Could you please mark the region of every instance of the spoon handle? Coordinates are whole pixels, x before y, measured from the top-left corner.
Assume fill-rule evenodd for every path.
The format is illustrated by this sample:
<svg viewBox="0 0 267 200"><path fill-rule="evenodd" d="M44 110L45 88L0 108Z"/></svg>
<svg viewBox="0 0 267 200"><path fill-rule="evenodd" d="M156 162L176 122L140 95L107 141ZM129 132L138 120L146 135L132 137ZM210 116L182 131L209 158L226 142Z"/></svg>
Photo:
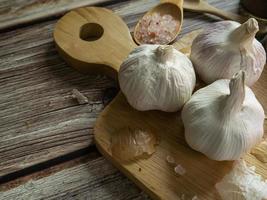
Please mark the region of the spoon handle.
<svg viewBox="0 0 267 200"><path fill-rule="evenodd" d="M207 13L215 15L224 19L226 19L236 21L240 23L242 23L246 21L248 19L240 15L225 11L212 6L206 2L202 1L204 6L205 6L206 10Z"/></svg>
<svg viewBox="0 0 267 200"><path fill-rule="evenodd" d="M197 0L191 1L193 0L189 0L184 2L183 7L184 9L199 12L203 12L215 15L215 16L222 17L220 18L236 21L242 23L247 20L247 18L233 13L221 10L211 5L205 1L201 0Z"/></svg>
<svg viewBox="0 0 267 200"><path fill-rule="evenodd" d="M162 3L172 3L178 6L178 7L182 9L183 7L184 0L161 0Z"/></svg>
<svg viewBox="0 0 267 200"><path fill-rule="evenodd" d="M124 59L128 56L129 52L137 46L133 41L128 28L121 18L110 10L104 8L90 7L85 7L83 8L79 8L72 11L63 16L56 24L54 32L54 38L58 52L69 65L83 72L95 73L102 72L116 79L119 68Z"/></svg>

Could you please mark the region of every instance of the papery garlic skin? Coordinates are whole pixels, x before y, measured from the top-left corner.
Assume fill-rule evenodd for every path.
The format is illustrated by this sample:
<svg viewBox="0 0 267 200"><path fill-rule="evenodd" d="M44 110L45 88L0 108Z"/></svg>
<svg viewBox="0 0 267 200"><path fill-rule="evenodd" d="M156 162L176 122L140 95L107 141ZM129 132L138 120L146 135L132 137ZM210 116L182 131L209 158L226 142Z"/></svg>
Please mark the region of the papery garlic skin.
<svg viewBox="0 0 267 200"><path fill-rule="evenodd" d="M249 151L252 147L260 142L264 133L263 126L265 117L263 108L256 98L252 90L244 84L245 80L245 74L242 70L230 80L226 79L219 80L201 89L194 93L189 101L185 105L182 111L182 118L185 129L185 137L188 144L194 149L205 154L208 158L215 160L236 160L245 153Z"/></svg>
<svg viewBox="0 0 267 200"><path fill-rule="evenodd" d="M111 140L111 147L110 147L112 155L117 158L118 158L123 161L129 161L134 159L139 158L145 155L149 155L153 154L156 150L156 145L158 144L158 140L156 135L152 131L135 127L126 127L122 129L113 134Z"/></svg>
<svg viewBox="0 0 267 200"><path fill-rule="evenodd" d="M211 83L219 79L229 79L240 70L246 71L246 84L251 87L259 78L266 62L266 53L261 43L255 39L255 35L259 29L257 21L251 17L248 21L241 25L239 23L232 21L222 21L211 24L193 40L190 58L194 65L196 72L204 82Z"/></svg>
<svg viewBox="0 0 267 200"><path fill-rule="evenodd" d="M191 96L192 93L195 86L196 79L194 69L191 62L186 56L175 49L171 46L167 45L141 45L131 52L127 59L122 64L119 71L119 82L121 90L126 97L130 105L136 109L141 111L152 110L159 110L169 112L173 112L179 110Z"/></svg>

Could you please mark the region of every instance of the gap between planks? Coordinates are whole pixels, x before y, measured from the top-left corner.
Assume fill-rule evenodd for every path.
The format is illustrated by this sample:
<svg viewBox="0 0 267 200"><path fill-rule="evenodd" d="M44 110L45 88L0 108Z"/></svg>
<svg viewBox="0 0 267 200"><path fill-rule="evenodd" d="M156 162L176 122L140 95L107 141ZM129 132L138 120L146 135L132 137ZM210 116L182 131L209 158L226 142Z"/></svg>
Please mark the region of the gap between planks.
<svg viewBox="0 0 267 200"><path fill-rule="evenodd" d="M57 164L40 172L36 172L19 179L12 181L7 184L0 186L0 199L10 200L17 199L18 196L21 199L79 199L102 200L108 200L112 199L121 200L149 200L150 198L125 177L120 174L118 170L113 167L110 163L106 163L106 160L97 153L90 153L90 154L59 164Z"/></svg>
<svg viewBox="0 0 267 200"><path fill-rule="evenodd" d="M9 174L0 177L0 191L7 187L7 185L13 186L18 184L12 184L9 182L17 182L13 180L19 179L22 177L35 173L39 171L45 170L53 166L62 164L64 163L85 155L89 158L91 159L89 160L94 159L100 157L100 155L97 150L95 146L96 145L94 145L70 153L47 161L42 163L37 164ZM5 185L3 184L8 183Z"/></svg>
<svg viewBox="0 0 267 200"><path fill-rule="evenodd" d="M107 6L117 1L114 0L89 0L91 1L85 0L48 0L40 1L36 0L22 1L16 0L12 1L8 0L2 0L0 10L0 31L11 30L9 29L21 27L23 25L27 25L58 17L73 9L86 6ZM121 1L127 1L123 0Z"/></svg>

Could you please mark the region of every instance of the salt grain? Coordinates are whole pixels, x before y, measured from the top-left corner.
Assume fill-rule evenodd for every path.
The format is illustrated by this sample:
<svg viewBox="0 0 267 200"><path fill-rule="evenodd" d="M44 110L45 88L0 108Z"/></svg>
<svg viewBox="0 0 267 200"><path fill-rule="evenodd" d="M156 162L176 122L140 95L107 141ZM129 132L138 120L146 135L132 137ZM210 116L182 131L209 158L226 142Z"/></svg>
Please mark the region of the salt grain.
<svg viewBox="0 0 267 200"><path fill-rule="evenodd" d="M194 200L199 200L197 196L195 196L191 199Z"/></svg>
<svg viewBox="0 0 267 200"><path fill-rule="evenodd" d="M172 157L168 155L166 158L166 161L170 164L176 164L176 163L173 157Z"/></svg>
<svg viewBox="0 0 267 200"><path fill-rule="evenodd" d="M166 162L169 163L173 168L174 166L174 171L176 174L183 175L187 172L186 171L180 164L177 164L177 163L173 157L169 155L166 157Z"/></svg>
<svg viewBox="0 0 267 200"><path fill-rule="evenodd" d="M152 15L148 15L144 16L139 25L139 29L136 33L136 37L140 43L145 44L168 44L175 36L175 31L179 24L179 22L172 17L173 16L167 14L163 15L161 15L158 13L153 13Z"/></svg>
<svg viewBox="0 0 267 200"><path fill-rule="evenodd" d="M252 200L261 200L267 198L267 180L262 180L262 177L258 174L256 174L254 166L250 167L247 166L244 160L241 160L236 162L234 167L233 170L222 179L221 182L217 183L215 187L223 200L233 200L237 199Z"/></svg>
<svg viewBox="0 0 267 200"><path fill-rule="evenodd" d="M174 169L175 173L180 175L184 175L186 172L186 171L181 165L177 165Z"/></svg>

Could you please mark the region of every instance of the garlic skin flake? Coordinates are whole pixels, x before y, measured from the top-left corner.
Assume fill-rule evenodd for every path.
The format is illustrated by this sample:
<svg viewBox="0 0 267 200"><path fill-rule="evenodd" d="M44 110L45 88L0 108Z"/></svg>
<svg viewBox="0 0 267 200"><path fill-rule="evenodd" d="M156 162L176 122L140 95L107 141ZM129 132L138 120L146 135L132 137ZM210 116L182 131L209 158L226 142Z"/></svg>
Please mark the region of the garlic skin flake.
<svg viewBox="0 0 267 200"><path fill-rule="evenodd" d="M169 112L173 112L179 110L190 98L195 86L196 79L194 69L192 63L185 55L168 45L141 45L131 52L127 59L122 64L119 71L119 82L121 90L126 97L130 105L136 109L141 111L152 110L159 110Z"/></svg>
<svg viewBox="0 0 267 200"><path fill-rule="evenodd" d="M150 155L154 153L156 150L156 146L159 142L156 136L152 131L135 127L126 127L114 133L113 134L111 138L111 151L112 155L122 160L123 161L130 161L134 159L139 158L146 155Z"/></svg>
<svg viewBox="0 0 267 200"><path fill-rule="evenodd" d="M245 71L240 71L231 80L225 79L219 80L195 92L190 100L185 105L182 111L182 118L185 128L185 137L188 144L194 149L205 154L208 158L215 160L235 160L247 152L254 146L260 142L264 133L263 129L264 119L264 111L261 105L256 98L253 92L249 87L245 86Z"/></svg>
<svg viewBox="0 0 267 200"><path fill-rule="evenodd" d="M211 83L219 79L229 79L240 70L244 70L246 73L246 84L251 87L259 78L266 62L266 53L261 43L254 38L259 29L257 21L253 18L251 18L241 25L239 23L232 21L222 21L211 24L201 33L194 39L192 46L190 58L194 65L196 71L202 80L207 83Z"/></svg>
<svg viewBox="0 0 267 200"><path fill-rule="evenodd" d="M246 165L245 161L241 160L236 162L234 167L232 171L228 174L218 183L215 186L220 195L223 200L260 200L267 199L267 180L263 181L260 175L256 174L255 171L255 166L249 167Z"/></svg>

